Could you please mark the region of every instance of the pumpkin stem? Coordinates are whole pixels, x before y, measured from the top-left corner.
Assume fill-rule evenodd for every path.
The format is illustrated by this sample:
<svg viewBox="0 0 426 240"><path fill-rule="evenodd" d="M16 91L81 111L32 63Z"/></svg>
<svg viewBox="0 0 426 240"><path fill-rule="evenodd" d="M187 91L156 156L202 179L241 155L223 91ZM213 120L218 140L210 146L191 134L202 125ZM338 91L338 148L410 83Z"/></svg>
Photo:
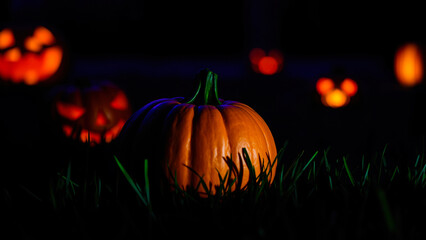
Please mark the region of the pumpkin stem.
<svg viewBox="0 0 426 240"><path fill-rule="evenodd" d="M214 73L208 69L203 69L198 75L197 73L196 79L199 83L198 88L195 94L187 103L191 104L204 105L220 105L221 103L218 96L217 85L217 79L218 77L216 73Z"/></svg>

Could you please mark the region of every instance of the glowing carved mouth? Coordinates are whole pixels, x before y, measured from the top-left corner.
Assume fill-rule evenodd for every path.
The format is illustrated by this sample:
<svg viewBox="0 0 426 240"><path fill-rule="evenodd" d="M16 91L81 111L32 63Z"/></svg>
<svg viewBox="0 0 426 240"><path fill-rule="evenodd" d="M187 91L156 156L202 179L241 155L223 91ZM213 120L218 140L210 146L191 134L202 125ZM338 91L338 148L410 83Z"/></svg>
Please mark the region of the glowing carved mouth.
<svg viewBox="0 0 426 240"><path fill-rule="evenodd" d="M74 131L73 127L69 125L63 125L62 129L64 133L67 137L71 137L75 139L79 136L79 139L83 142L89 142L90 139L90 145L99 144L101 143L101 141L105 141L106 143L110 143L111 141L117 137L120 132L126 121L121 119L118 123L104 133L98 133L84 129L83 129L79 131Z"/></svg>

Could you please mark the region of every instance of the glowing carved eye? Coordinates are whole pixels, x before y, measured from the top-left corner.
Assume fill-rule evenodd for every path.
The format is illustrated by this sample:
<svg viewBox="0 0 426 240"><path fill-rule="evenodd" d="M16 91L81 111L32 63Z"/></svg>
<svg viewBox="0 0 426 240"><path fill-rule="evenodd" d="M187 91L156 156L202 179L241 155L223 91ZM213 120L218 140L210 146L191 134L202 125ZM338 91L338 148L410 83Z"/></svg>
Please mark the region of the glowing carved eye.
<svg viewBox="0 0 426 240"><path fill-rule="evenodd" d="M71 120L75 120L79 118L84 114L85 110L84 108L71 104L70 104L59 102L56 103L56 108L59 114L60 115Z"/></svg>
<svg viewBox="0 0 426 240"><path fill-rule="evenodd" d="M1 31L0 32L0 49L4 49L12 46L15 44L15 40L12 31L9 29L7 28Z"/></svg>
<svg viewBox="0 0 426 240"><path fill-rule="evenodd" d="M128 109L128 101L126 95L125 96L124 92L120 91L112 101L111 100L110 106L115 109L120 110L124 110Z"/></svg>
<svg viewBox="0 0 426 240"><path fill-rule="evenodd" d="M40 26L36 28L34 32L34 38L41 44L46 45L50 45L54 43L55 41L55 37L47 28Z"/></svg>

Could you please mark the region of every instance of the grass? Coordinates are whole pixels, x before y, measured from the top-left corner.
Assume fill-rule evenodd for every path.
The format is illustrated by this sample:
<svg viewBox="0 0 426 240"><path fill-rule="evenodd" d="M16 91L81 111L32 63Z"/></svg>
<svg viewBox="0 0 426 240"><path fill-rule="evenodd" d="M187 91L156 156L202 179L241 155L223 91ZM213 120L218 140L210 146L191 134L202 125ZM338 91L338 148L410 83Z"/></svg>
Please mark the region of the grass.
<svg viewBox="0 0 426 240"><path fill-rule="evenodd" d="M421 239L425 236L423 228L426 211L426 162L422 152L413 159L407 159L405 165L398 165L386 146L373 157L334 156L331 149L301 152L292 156L286 144L279 152L276 159L270 159L260 173L256 173L245 149L240 157L240 163L249 166L250 177L247 185L242 186L240 182L241 176L235 165L229 164L230 169L224 176L220 175L221 183L213 195L210 187L199 174L200 182L195 188L184 190L176 183L170 188L159 188L150 178L150 165L148 160L144 161L141 179L135 180L113 152L101 155L100 159L93 161L99 154L91 154L92 148L88 147L81 151L83 161L68 161L51 177L46 185L38 187L44 191L36 191L23 185L17 189L7 186L2 188L2 197L11 229L21 233L23 238L28 238L58 235L62 238L97 239L101 237L120 239L171 237L226 237L264 239L280 236L290 239L313 237L320 239L341 238L361 239L376 237L383 239ZM270 184L271 166L276 166L277 170L274 181ZM199 196L200 188L206 192L207 196ZM100 165L110 165L106 171ZM39 216L48 216L41 220Z"/></svg>

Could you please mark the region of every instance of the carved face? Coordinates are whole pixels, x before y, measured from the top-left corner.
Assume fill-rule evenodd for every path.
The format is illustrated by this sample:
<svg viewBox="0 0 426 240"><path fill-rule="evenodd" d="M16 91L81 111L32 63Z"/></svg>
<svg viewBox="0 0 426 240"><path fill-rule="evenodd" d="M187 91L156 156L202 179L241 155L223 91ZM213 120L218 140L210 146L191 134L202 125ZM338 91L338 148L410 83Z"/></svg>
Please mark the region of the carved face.
<svg viewBox="0 0 426 240"><path fill-rule="evenodd" d="M29 32L30 33L14 32L11 28L6 28L0 31L0 78L6 81L11 81L14 83L20 83L22 82L28 85L33 85L49 79L54 73L56 73L62 61L62 57L63 53L62 48L56 45L56 40L53 34L45 27L40 26Z"/></svg>
<svg viewBox="0 0 426 240"><path fill-rule="evenodd" d="M128 100L124 92L116 86L109 83L103 84L82 89L74 87L70 87L59 93L55 102L55 107L56 115L59 116L62 129L66 136L74 139L78 139L84 142L90 141L91 145L98 144L104 141L108 143L117 137L123 126L132 113L129 104Z"/></svg>
<svg viewBox="0 0 426 240"><path fill-rule="evenodd" d="M333 79L323 77L317 81L316 86L317 92L321 95L321 99L323 104L328 107L337 108L342 107L348 104L350 100L350 98L356 94L358 90L358 86L355 81L349 78L345 78L340 84L340 88L336 88Z"/></svg>
<svg viewBox="0 0 426 240"><path fill-rule="evenodd" d="M270 50L266 55L265 51L259 48L255 48L250 51L249 58L252 65L252 68L255 72L260 73L266 75L272 75L281 71L283 63L283 57L280 51L276 49Z"/></svg>

